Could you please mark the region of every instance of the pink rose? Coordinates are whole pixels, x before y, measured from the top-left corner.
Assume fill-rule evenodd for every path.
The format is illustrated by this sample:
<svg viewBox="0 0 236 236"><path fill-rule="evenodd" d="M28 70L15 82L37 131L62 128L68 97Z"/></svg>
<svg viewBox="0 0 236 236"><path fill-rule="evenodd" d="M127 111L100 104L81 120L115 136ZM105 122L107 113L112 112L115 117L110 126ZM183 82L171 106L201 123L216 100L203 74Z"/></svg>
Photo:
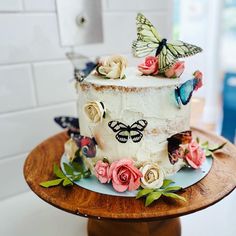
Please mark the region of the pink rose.
<svg viewBox="0 0 236 236"><path fill-rule="evenodd" d="M169 78L176 78L180 77L183 72L185 68L185 66L184 61L177 61L173 66L165 71L165 76Z"/></svg>
<svg viewBox="0 0 236 236"><path fill-rule="evenodd" d="M95 175L101 183L106 183L110 181L109 174L109 164L101 161L100 159L96 164L95 169Z"/></svg>
<svg viewBox="0 0 236 236"><path fill-rule="evenodd" d="M133 165L133 161L131 160L124 159L122 160L116 161L111 164L109 172L109 176L112 180L112 184L114 189L118 192L123 192L127 190L132 191L136 190L140 185L140 178L142 177L142 173L135 167Z"/></svg>
<svg viewBox="0 0 236 236"><path fill-rule="evenodd" d="M188 145L187 149L188 153L185 156L187 163L192 167L196 169L200 167L206 159L205 153L204 152L199 145L195 140L192 140Z"/></svg>
<svg viewBox="0 0 236 236"><path fill-rule="evenodd" d="M194 90L196 91L203 86L202 80L203 76L202 72L198 70L193 73L194 78L198 80L197 84L195 86Z"/></svg>
<svg viewBox="0 0 236 236"><path fill-rule="evenodd" d="M143 73L141 74L147 75L151 75L151 74L155 75L158 74L158 58L153 56L148 56L145 58L145 62L140 64L139 66L138 64L138 70Z"/></svg>

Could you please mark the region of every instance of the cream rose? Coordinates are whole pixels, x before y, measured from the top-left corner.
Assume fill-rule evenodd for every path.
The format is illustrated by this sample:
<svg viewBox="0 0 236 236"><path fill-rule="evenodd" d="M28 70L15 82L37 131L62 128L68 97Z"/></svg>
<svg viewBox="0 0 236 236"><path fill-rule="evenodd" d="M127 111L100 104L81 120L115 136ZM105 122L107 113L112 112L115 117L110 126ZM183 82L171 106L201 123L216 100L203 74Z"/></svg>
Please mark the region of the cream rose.
<svg viewBox="0 0 236 236"><path fill-rule="evenodd" d="M91 101L87 103L86 103L84 107L84 111L86 115L89 119L90 120L95 123L101 122L105 114L106 109L103 103L96 101Z"/></svg>
<svg viewBox="0 0 236 236"><path fill-rule="evenodd" d="M160 188L163 184L164 177L164 172L159 165L158 165L154 163L145 163L140 169L140 170L143 175L143 177L141 177L141 186L144 188L152 189L156 189Z"/></svg>
<svg viewBox="0 0 236 236"><path fill-rule="evenodd" d="M111 56L103 58L100 61L100 65L97 70L99 74L100 74L108 78L115 79L123 79L124 77L124 71L127 66L128 63L126 58L120 55L113 55L115 56Z"/></svg>
<svg viewBox="0 0 236 236"><path fill-rule="evenodd" d="M64 150L67 157L70 162L72 162L75 158L75 154L78 149L78 147L74 140L73 139L69 139L64 145Z"/></svg>

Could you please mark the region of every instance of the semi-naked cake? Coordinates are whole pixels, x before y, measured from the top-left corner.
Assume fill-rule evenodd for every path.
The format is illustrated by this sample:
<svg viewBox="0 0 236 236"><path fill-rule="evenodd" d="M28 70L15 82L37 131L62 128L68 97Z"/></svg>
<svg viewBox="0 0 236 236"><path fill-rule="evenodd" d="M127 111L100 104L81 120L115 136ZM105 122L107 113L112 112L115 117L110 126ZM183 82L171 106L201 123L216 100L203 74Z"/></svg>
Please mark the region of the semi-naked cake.
<svg viewBox="0 0 236 236"><path fill-rule="evenodd" d="M166 38L161 38L152 24L141 14L137 14L137 39L132 43L133 56L146 58L136 67L128 67L128 60L123 55L114 55L99 59L98 63L88 62L83 70L75 71L76 85L78 96L77 104L79 123L77 130L65 145L65 152L71 163L79 158L83 160L85 166L102 184L111 182L114 189L119 192L136 190L140 187L150 189L157 189L162 186L164 179L180 170L184 166L198 168L205 161L205 156L199 145L193 140L189 129L190 109L190 102L193 92L202 87L202 75L201 71L196 71L188 78L180 78L184 70L184 61L180 61L179 58L190 56L202 51L200 47L180 41L169 43Z"/></svg>
<svg viewBox="0 0 236 236"><path fill-rule="evenodd" d="M81 135L89 137L94 137L97 143L97 150L95 158L85 158L86 162L92 170L96 162L106 157L110 163L123 159L132 159L138 166L145 162L151 162L156 163L161 166L167 175L177 172L186 163L181 160L171 165L168 155L167 139L173 135L189 129L190 103L180 109L177 105L175 98L175 90L180 84L180 79L172 79L150 76L144 76L135 68L129 67L124 71L126 78L122 80L112 79L104 79L101 75L93 74L89 76L81 83L77 83L78 100L77 104L80 130ZM140 130L129 131L127 127L134 128L141 125Z"/></svg>

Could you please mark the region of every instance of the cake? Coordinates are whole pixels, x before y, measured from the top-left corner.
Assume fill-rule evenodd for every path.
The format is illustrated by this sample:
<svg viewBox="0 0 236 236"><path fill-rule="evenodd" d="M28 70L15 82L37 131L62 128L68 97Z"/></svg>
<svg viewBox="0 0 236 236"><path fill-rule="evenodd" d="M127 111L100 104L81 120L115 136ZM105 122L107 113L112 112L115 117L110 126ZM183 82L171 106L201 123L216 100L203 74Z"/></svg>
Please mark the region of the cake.
<svg viewBox="0 0 236 236"><path fill-rule="evenodd" d="M95 175L101 184L111 183L115 190L120 192L137 190L139 187L153 189L160 188L166 178L178 172L182 167L187 166L197 168L205 161L205 155L197 142L192 139L189 123L190 119L190 102L193 92L202 87L202 75L201 71L195 71L192 77L181 77L185 67L183 62L178 58L194 55L202 50L197 46L179 41L172 44L161 38L151 23L140 12L137 17L137 38L132 45L134 57L145 57L144 61L135 67L129 67L127 59L121 55L114 55L102 58L96 63L87 62L90 68L86 68L82 71L74 71L77 79L76 88L78 96L77 105L79 125L78 130L65 145L65 152L71 163L77 159L82 160L85 168Z"/></svg>
<svg viewBox="0 0 236 236"><path fill-rule="evenodd" d="M126 158L134 160L138 165L147 161L156 163L164 169L166 174L172 174L178 171L181 167L185 165L182 159L172 166L168 158L167 139L172 135L189 129L190 103L179 109L175 100L175 89L180 83L180 79L174 79L160 78L152 76L144 76L135 68L130 67L125 70L126 79L122 80L110 80L101 78L101 76L93 74L87 77L85 81L76 85L78 96L77 108L81 135L89 137L94 137L97 143L97 150L96 157L85 159L87 164L92 168L99 159L102 160L105 156L110 163ZM146 126L142 132L142 138L139 140L133 140L127 133L127 138L123 141L116 138L117 133L109 127L109 123L114 122L120 122L127 126L131 126L139 120L145 120ZM106 110L106 117L95 123L93 119L97 112L96 112L89 117L85 111L85 107L88 106L95 110L101 102Z"/></svg>

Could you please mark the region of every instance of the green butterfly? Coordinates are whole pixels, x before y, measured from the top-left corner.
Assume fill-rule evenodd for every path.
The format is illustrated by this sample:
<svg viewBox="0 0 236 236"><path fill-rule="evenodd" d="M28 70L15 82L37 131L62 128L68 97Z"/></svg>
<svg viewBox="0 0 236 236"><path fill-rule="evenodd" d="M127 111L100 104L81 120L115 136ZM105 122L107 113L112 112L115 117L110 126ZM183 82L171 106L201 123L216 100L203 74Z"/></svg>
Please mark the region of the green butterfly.
<svg viewBox="0 0 236 236"><path fill-rule="evenodd" d="M137 39L132 43L133 55L137 57L144 57L148 55L153 51L156 50L155 56L158 56L159 64L159 70L161 73L172 66L179 58L187 57L198 53L202 51L200 47L180 41L176 41L172 43L167 43L167 39L164 38L162 39L155 28L149 20L145 16L140 13L139 12L136 19L137 29Z"/></svg>

